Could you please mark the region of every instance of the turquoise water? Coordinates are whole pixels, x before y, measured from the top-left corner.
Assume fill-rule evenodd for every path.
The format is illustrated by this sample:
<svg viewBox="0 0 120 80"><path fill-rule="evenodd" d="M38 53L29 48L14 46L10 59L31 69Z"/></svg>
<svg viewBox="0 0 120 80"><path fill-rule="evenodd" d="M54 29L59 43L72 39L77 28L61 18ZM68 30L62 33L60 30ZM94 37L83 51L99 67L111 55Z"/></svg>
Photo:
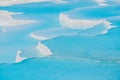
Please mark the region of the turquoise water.
<svg viewBox="0 0 120 80"><path fill-rule="evenodd" d="M104 63L97 63L81 60L68 60L52 58L41 59L39 58L32 58L34 59L30 59L17 64L4 64L0 66L0 74L1 72L0 78L3 80L22 80L54 80L52 79L59 80L69 80L67 79L76 80L105 80L110 80L114 79L115 80L119 80L120 76L119 77L120 68L119 70L120 65L119 64L109 63L108 64Z"/></svg>
<svg viewBox="0 0 120 80"><path fill-rule="evenodd" d="M37 2L7 6L0 6L0 80L119 80L120 78L120 35L119 37L120 31L120 7L119 0L107 0L101 3L107 5L102 5L94 0L85 0L87 1L79 0L64 0L68 2L59 4L47 1L48 2ZM8 12L21 13L23 14L18 14L12 15ZM23 58L26 60L16 61ZM23 22L17 22L17 20L21 20ZM25 23L26 20L30 23ZM33 20L35 22L29 22ZM9 23L10 24L6 24L6 22ZM19 54L18 52L22 52Z"/></svg>

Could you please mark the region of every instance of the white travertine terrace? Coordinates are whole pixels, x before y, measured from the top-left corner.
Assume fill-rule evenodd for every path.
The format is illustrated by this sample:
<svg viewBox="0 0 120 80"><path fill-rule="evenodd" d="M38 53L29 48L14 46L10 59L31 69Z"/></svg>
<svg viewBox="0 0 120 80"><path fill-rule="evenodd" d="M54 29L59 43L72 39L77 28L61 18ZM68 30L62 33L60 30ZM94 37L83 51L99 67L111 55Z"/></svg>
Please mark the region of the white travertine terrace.
<svg viewBox="0 0 120 80"><path fill-rule="evenodd" d="M108 1L104 0L96 0L96 1L99 5L100 6L106 6L109 5L105 3Z"/></svg>
<svg viewBox="0 0 120 80"><path fill-rule="evenodd" d="M113 27L115 26L111 26L111 23L105 19L93 20L89 20L83 19L85 20L81 19L72 19L67 16L69 15L66 15L62 13L61 13L59 17L60 23L62 26L67 27L73 29L88 29L93 28L100 24L103 24L106 28L107 30L112 28Z"/></svg>
<svg viewBox="0 0 120 80"><path fill-rule="evenodd" d="M101 23L103 20L89 20L83 19L85 20L81 19L72 19L68 17L68 15L61 13L60 12L59 21L60 19L60 24L63 26L73 29L87 29L92 28Z"/></svg>
<svg viewBox="0 0 120 80"><path fill-rule="evenodd" d="M35 32L33 32L29 35L34 39L43 41L41 40L46 40L49 39L43 36L38 36L33 33Z"/></svg>
<svg viewBox="0 0 120 80"><path fill-rule="evenodd" d="M39 56L33 56L36 57L45 57L49 56L53 54L51 50L45 45L42 43L40 42L34 47L35 53L36 51ZM19 55L24 53L24 51L18 50L16 54L16 56L15 63L20 62L28 58L33 58L31 57L25 57L27 56L22 57ZM28 52L29 50L31 48L28 48ZM32 55L30 53L27 55Z"/></svg>
<svg viewBox="0 0 120 80"><path fill-rule="evenodd" d="M19 50L18 50L16 54L16 60L15 61L16 63L19 62L23 61L25 58L23 58L19 55L23 52Z"/></svg>
<svg viewBox="0 0 120 80"><path fill-rule="evenodd" d="M14 19L12 16L12 15L21 14L23 13L19 13L9 12L4 10L0 10L0 26L3 27L12 27L22 25L29 24L37 21L29 20L22 20Z"/></svg>
<svg viewBox="0 0 120 80"><path fill-rule="evenodd" d="M62 3L66 3L66 1L60 0L0 0L0 6L10 6L15 5L28 3L37 2L43 2L47 1L52 2L59 4Z"/></svg>
<svg viewBox="0 0 120 80"><path fill-rule="evenodd" d="M52 55L52 51L45 45L40 42L39 42L36 47L36 49L38 52L40 56L40 57L44 57Z"/></svg>

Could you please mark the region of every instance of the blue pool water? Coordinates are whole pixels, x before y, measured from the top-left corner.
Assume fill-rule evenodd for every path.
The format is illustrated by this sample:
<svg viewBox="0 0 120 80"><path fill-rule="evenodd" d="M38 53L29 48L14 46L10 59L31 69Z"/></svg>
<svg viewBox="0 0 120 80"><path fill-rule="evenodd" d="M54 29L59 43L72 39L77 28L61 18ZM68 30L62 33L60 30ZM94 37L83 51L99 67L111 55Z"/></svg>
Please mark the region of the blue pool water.
<svg viewBox="0 0 120 80"><path fill-rule="evenodd" d="M2 6L1 3L5 4L0 1L0 80L120 80L120 35L119 37L120 31L120 1L116 0L112 1L113 0L85 0L87 1L79 0L57 0L60 1L66 1L66 3L55 3L56 0L47 1L39 2L34 2L22 4L15 4L7 6Z"/></svg>

